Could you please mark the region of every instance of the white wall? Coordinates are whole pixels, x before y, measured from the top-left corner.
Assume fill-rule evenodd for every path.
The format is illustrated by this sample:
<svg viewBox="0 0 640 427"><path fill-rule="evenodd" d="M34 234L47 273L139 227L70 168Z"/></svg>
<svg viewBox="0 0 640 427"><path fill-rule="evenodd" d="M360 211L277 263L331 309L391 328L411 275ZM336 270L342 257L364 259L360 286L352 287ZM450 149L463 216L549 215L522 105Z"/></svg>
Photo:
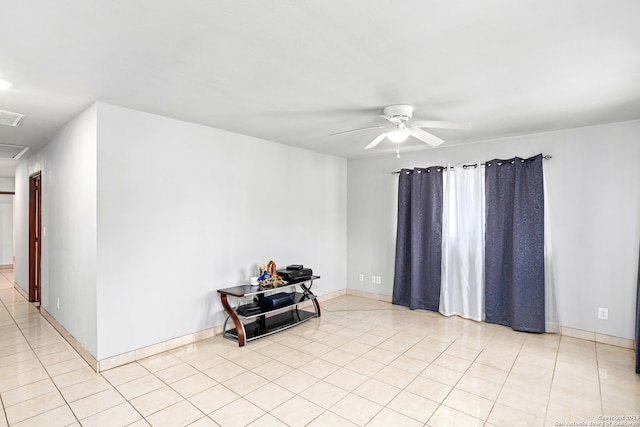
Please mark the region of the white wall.
<svg viewBox="0 0 640 427"><path fill-rule="evenodd" d="M4 266L13 264L13 195L4 195L0 194L0 266Z"/></svg>
<svg viewBox="0 0 640 427"><path fill-rule="evenodd" d="M100 103L98 107L98 360L221 324L225 318L216 290L243 282L251 276L255 265L273 260L280 266L297 263L311 267L323 278L314 284L314 291L321 295L346 288L346 160L223 131Z"/></svg>
<svg viewBox="0 0 640 427"><path fill-rule="evenodd" d="M13 262L14 249L13 236L13 202L14 196L5 194L4 195L0 194L0 265L11 265ZM15 181L13 177L0 177L0 192L15 192Z"/></svg>
<svg viewBox="0 0 640 427"><path fill-rule="evenodd" d="M93 355L97 355L96 325L96 108L94 104L61 129L47 144L27 158L21 159L16 170L15 220L16 250L15 281L28 292L28 221L29 175L42 170L42 224L43 228L41 273L42 285L41 303L43 307ZM61 304L58 309L57 302L58 298Z"/></svg>
<svg viewBox="0 0 640 427"><path fill-rule="evenodd" d="M15 284L19 286L28 293L28 256L29 220L28 216L29 198L29 166L26 158L23 157L16 167L14 205L14 254L15 258L14 271L14 278Z"/></svg>
<svg viewBox="0 0 640 427"><path fill-rule="evenodd" d="M0 177L0 192L14 192L15 186L15 178L13 177Z"/></svg>
<svg viewBox="0 0 640 427"><path fill-rule="evenodd" d="M561 326L596 332L630 339L634 338L636 284L640 235L640 169L637 164L640 158L640 121L629 122L497 140L488 142L402 153L399 160L393 155L348 162L348 288L388 295L392 294L394 267L397 200L397 175L390 175L391 171L418 166L456 164L517 156L525 157L541 153L553 155L553 159L544 163L547 178ZM597 307L609 307L609 321L597 320ZM371 274L382 275L382 285L371 285ZM359 282L358 274L365 274L365 282Z"/></svg>

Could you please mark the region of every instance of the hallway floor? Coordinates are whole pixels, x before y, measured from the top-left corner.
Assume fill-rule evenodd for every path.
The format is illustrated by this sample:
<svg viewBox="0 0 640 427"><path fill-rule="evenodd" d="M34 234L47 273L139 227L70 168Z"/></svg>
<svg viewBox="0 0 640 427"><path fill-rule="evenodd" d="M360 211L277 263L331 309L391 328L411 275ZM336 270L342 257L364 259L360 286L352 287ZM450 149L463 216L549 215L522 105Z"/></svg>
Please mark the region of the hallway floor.
<svg viewBox="0 0 640 427"><path fill-rule="evenodd" d="M640 376L634 373L635 356L632 350L566 337L518 333L506 328L423 311L412 311L379 301L347 296L322 303L322 317L277 334L250 343L243 348L219 336L97 374L77 354L38 312L13 287L12 271L0 270L0 426L147 426L245 426L509 426L557 426L569 422L603 422L602 416L640 416ZM640 425L640 419L628 420L633 425Z"/></svg>

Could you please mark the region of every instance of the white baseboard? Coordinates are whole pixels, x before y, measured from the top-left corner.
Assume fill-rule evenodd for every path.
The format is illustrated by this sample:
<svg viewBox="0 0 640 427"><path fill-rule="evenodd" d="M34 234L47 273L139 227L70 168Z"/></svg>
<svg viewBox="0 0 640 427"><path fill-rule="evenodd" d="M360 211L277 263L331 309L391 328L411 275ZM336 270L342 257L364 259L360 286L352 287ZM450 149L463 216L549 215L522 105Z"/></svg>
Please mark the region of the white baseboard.
<svg viewBox="0 0 640 427"><path fill-rule="evenodd" d="M604 344L616 346L629 349L636 349L636 344L635 340L623 338L587 331L565 327L560 327L560 334L563 336L572 337ZM347 294L391 303L392 297L388 295L377 294L353 289L347 289Z"/></svg>
<svg viewBox="0 0 640 427"><path fill-rule="evenodd" d="M605 344L631 349L635 349L635 340L623 338L587 331L565 327L561 327L561 335L595 342Z"/></svg>
<svg viewBox="0 0 640 427"><path fill-rule="evenodd" d="M27 292L19 286L17 282L14 281L14 289L25 298L25 300L29 301L29 296Z"/></svg>
<svg viewBox="0 0 640 427"><path fill-rule="evenodd" d="M363 291L352 289L347 289L347 294L349 295L367 298L390 303L392 302L392 296L387 295L379 294Z"/></svg>
<svg viewBox="0 0 640 427"><path fill-rule="evenodd" d="M98 371L98 363L94 357L83 347L81 343L76 340L58 321L41 306L40 308L40 312L45 319L59 332L62 336L74 349L97 373Z"/></svg>
<svg viewBox="0 0 640 427"><path fill-rule="evenodd" d="M96 359L48 313L41 308L43 315L62 335L96 372L100 372L120 366L189 344L210 338L216 335L222 334L222 324L217 326L131 351L126 353L96 361ZM617 337L565 327L561 327L561 335L631 349L635 349L635 341ZM318 301L322 302L343 296L348 295L376 300L391 303L392 296L379 294L352 289L345 289L317 297ZM301 308L312 305L310 301L300 305ZM19 292L25 295L24 291L16 285Z"/></svg>
<svg viewBox="0 0 640 427"><path fill-rule="evenodd" d="M97 363L97 372L101 372L110 369L152 356L167 351L186 345L213 337L215 335L221 334L223 325L217 326L162 342L148 346L115 356L99 360Z"/></svg>
<svg viewBox="0 0 640 427"><path fill-rule="evenodd" d="M186 345L195 342L210 338L216 335L222 334L223 325L220 325L198 332L155 344L146 347L122 354L108 358L102 359L97 362L97 372L104 371L110 369L135 361ZM323 295L318 297L318 301L322 302L348 294L346 289ZM311 301L299 305L301 309L312 305Z"/></svg>
<svg viewBox="0 0 640 427"><path fill-rule="evenodd" d="M222 333L222 325L200 332L153 345L127 353L110 358L99 360L98 365L99 371L110 369L147 357L191 343L217 335ZM561 335L627 348L635 349L635 341L617 337L574 329L561 327ZM352 289L346 289L323 295L318 297L318 301L322 302L346 295L350 295L391 303L392 297L388 295L379 294ZM299 305L303 308L311 306L311 301Z"/></svg>

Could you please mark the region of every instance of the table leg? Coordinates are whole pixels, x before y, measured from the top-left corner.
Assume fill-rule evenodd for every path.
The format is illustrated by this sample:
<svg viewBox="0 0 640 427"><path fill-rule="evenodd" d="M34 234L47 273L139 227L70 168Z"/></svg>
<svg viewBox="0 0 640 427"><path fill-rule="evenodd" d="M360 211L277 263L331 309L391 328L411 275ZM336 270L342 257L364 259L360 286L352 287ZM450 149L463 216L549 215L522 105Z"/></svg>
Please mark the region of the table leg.
<svg viewBox="0 0 640 427"><path fill-rule="evenodd" d="M241 347L246 344L246 337L244 328L244 324L240 321L235 312L231 307L228 301L227 295L221 293L221 301L224 308L227 313L235 325L238 339L238 345Z"/></svg>
<svg viewBox="0 0 640 427"><path fill-rule="evenodd" d="M318 318L321 316L321 312L319 304L317 298L313 298L312 301L315 307L315 310ZM313 296L315 296L310 290L304 283L301 283L300 285L302 289L303 289L305 294ZM313 281L312 283L311 281L311 287L312 285Z"/></svg>

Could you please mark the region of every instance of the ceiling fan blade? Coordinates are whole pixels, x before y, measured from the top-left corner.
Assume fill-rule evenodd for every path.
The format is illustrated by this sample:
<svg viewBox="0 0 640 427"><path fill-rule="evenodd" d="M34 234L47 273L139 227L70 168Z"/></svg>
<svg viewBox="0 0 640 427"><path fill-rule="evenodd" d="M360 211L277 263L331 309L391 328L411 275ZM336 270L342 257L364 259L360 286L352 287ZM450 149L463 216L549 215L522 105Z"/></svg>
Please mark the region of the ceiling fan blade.
<svg viewBox="0 0 640 427"><path fill-rule="evenodd" d="M414 121L415 126L422 128L433 128L450 129L471 130L472 126L470 122L462 122L440 121Z"/></svg>
<svg viewBox="0 0 640 427"><path fill-rule="evenodd" d="M423 130L418 127L412 127L410 130L412 136L420 140L425 143L435 147L443 143L444 140Z"/></svg>
<svg viewBox="0 0 640 427"><path fill-rule="evenodd" d="M383 125L377 125L379 126L374 126L362 128L355 129L339 132L334 133L330 134L330 136L334 136L348 133L362 131L372 129L378 129L386 127Z"/></svg>
<svg viewBox="0 0 640 427"><path fill-rule="evenodd" d="M365 147L365 149L370 149L376 147L386 136L386 132L384 132L381 134L373 140L370 144Z"/></svg>

